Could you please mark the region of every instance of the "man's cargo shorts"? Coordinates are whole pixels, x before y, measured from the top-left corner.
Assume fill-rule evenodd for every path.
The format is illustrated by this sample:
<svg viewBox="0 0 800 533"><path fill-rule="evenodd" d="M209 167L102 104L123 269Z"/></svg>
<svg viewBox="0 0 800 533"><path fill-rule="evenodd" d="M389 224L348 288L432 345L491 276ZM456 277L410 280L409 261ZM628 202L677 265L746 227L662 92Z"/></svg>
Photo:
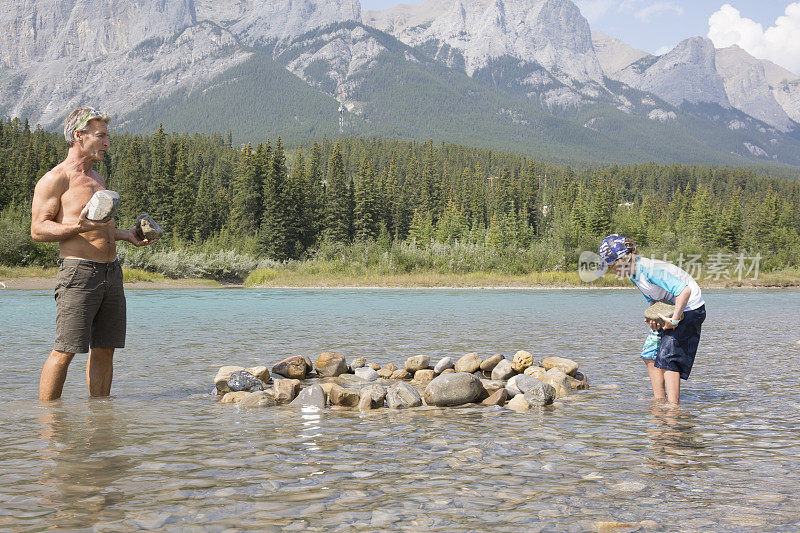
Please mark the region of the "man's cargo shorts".
<svg viewBox="0 0 800 533"><path fill-rule="evenodd" d="M123 276L121 267L118 261L108 262L95 262L89 260L68 258L59 260L56 288L54 294L57 308L55 350L70 353L86 353L92 347L113 348L123 348L125 344L126 328L126 304L123 287Z"/></svg>

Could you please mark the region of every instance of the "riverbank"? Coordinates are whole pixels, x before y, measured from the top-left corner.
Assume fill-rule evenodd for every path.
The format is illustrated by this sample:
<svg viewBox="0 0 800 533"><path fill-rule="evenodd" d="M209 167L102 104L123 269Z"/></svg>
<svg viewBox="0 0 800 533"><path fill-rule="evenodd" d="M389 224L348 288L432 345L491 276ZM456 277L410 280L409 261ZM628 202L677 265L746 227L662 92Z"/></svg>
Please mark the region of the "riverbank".
<svg viewBox="0 0 800 533"><path fill-rule="evenodd" d="M505 275L488 272L480 272L464 274L443 274L435 272L419 272L404 274L382 274L378 273L346 274L331 272L312 272L271 269L256 269L242 282L223 282L207 279L170 279L158 274L136 269L123 269L126 289L187 289L220 288L394 288L411 289L415 288L492 289L524 289L528 288L547 289L599 289L632 288L627 280L608 275L592 283L583 283L576 272L541 272L518 276ZM700 284L704 288L800 288L800 270L783 270L769 273L761 273L757 279L701 279ZM0 267L0 289L53 289L55 285L56 269L33 267Z"/></svg>

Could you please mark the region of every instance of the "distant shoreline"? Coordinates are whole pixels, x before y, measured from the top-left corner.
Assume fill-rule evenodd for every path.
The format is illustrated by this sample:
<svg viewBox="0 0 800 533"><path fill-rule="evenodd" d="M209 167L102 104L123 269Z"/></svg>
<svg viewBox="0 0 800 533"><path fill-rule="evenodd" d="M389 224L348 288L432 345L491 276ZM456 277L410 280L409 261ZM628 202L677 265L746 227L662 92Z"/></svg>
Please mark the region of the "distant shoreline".
<svg viewBox="0 0 800 533"><path fill-rule="evenodd" d="M207 279L172 279L164 278L148 280L137 279L125 282L125 288L133 290L146 289L174 290L179 289L255 289L302 290L374 290L378 289L397 290L583 290L587 291L602 290L634 290L632 286L624 284L598 286L589 284L557 283L525 283L522 279L516 280L500 276L495 280L488 278L473 278L455 275L429 276L386 276L382 278L374 276L354 277L339 277L320 274L315 276L304 276L298 279L272 279L269 283L247 285L242 282L219 282ZM0 272L0 290L53 290L56 284L55 269L49 269L42 275L32 275L29 270L17 272L13 270ZM702 289L800 289L800 280L783 280L779 283L773 284L759 280L732 281L725 282L701 283Z"/></svg>

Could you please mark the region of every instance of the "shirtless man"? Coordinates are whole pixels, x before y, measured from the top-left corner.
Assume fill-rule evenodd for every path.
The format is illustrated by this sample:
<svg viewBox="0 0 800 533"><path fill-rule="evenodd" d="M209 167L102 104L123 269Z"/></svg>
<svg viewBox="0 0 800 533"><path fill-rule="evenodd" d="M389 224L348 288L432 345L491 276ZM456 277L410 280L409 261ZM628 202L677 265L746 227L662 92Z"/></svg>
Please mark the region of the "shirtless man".
<svg viewBox="0 0 800 533"><path fill-rule="evenodd" d="M89 107L77 107L65 120L64 133L69 149L66 159L43 176L36 185L32 205L31 237L39 242L59 242L60 255L55 296L57 305L56 338L54 348L45 362L40 378L39 397L43 402L60 398L69 365L75 354L89 352L86 373L90 396L109 396L112 378L114 349L125 347L126 309L121 267L116 259L116 240L124 240L140 247L156 241L139 240L133 229L118 230L113 220L101 224L87 219L87 203L96 191L105 189L105 181L92 167L95 162L101 161L110 144L107 125L111 118Z"/></svg>

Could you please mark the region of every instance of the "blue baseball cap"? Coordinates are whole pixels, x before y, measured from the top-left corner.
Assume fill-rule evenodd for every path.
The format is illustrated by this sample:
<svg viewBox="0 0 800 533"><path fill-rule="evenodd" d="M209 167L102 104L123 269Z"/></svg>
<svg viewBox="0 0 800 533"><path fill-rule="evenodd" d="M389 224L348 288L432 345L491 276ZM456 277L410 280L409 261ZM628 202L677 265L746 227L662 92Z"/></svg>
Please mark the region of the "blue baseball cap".
<svg viewBox="0 0 800 533"><path fill-rule="evenodd" d="M604 238L599 247L598 254L605 262L606 267L621 258L624 257L633 252L633 248L630 243L631 241L625 237L618 234L612 234Z"/></svg>

